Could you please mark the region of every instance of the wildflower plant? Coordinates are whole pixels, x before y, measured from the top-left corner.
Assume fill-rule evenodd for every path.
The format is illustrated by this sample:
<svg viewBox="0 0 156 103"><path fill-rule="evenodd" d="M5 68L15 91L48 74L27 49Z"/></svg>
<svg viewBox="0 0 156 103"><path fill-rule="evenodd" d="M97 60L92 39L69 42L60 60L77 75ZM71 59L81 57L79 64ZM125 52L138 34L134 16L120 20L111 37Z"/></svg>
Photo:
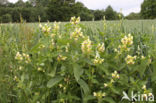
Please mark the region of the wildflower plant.
<svg viewBox="0 0 156 103"><path fill-rule="evenodd" d="M12 41L9 45L10 49L4 49L3 53L10 50L10 52L4 57L10 61L7 66L3 61L1 62L5 64L2 68L7 68L9 75L5 75L4 81L0 79L1 82L8 85L6 91L9 91L7 95L6 95L9 101L3 103L11 102L22 103L67 103L117 103L121 102L122 94L125 90L128 94L132 91L136 91L147 94L151 96L154 91L155 81L155 76L156 70L154 69L156 64L155 51L153 41L149 36L145 35L141 36L138 34L122 32L123 31L117 32L119 28L113 32L110 28L114 28L112 26L109 28L105 19L104 31L98 30L95 34L90 30L80 23L80 17L72 17L69 23L64 24L55 22L51 27L50 23L46 24L39 24L39 32L37 28L34 34L30 41L31 45L26 48L23 44L19 46L16 40L8 39ZM4 46L8 44L1 41L0 41ZM62 31L60 25L63 25L64 27ZM0 32L1 38L5 39ZM122 102L129 103L126 100ZM12 58L6 58L10 56Z"/></svg>

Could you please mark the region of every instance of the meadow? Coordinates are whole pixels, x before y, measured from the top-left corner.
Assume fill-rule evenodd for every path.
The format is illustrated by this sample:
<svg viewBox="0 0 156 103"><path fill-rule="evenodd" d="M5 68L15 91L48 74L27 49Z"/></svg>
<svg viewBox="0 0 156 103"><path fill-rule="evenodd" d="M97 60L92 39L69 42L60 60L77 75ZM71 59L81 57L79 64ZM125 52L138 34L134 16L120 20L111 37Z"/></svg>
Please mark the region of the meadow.
<svg viewBox="0 0 156 103"><path fill-rule="evenodd" d="M129 101L125 100L121 101L124 91L130 96L132 91L136 93L144 94L142 101L137 103L156 103L153 101L146 101L147 98L153 100L152 96L156 95L156 20L131 20L109 21L104 20L102 21L80 22L80 18L73 18L69 22L57 23L59 22L51 23L26 23L22 22L20 23L0 24L0 103L130 103L134 100Z"/></svg>

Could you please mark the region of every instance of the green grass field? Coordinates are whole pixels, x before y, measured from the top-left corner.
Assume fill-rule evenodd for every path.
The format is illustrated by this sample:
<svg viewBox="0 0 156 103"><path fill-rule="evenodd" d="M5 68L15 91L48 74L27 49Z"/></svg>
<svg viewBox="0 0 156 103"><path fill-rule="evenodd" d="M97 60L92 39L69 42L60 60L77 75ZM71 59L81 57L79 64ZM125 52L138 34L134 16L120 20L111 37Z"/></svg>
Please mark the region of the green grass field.
<svg viewBox="0 0 156 103"><path fill-rule="evenodd" d="M151 93L156 96L156 20L138 20L104 21L81 22L80 24L73 20L70 24L69 22L59 24L55 23L50 23L46 26L44 22L40 28L39 23L35 23L3 24L0 25L0 103L128 103L130 101L124 100L121 102L122 92L125 91L130 97L132 90L136 93L145 94L149 95ZM153 101L142 101L138 103L156 103Z"/></svg>
<svg viewBox="0 0 156 103"><path fill-rule="evenodd" d="M156 28L156 20L126 20L122 21L122 27L123 31L124 32L129 33L131 32L136 33L140 32L138 33L151 33L152 31L152 29L153 27L155 32ZM103 21L92 21L88 22L80 22L88 28L97 33L97 29L101 30L105 29L103 28L103 24L104 26ZM109 28L106 29L110 29L108 30L113 31L113 29L118 29L118 28L117 24L118 26L121 22L121 21L106 21L106 23ZM34 28L32 29L36 29L36 26L38 29L38 23L26 23L28 24L24 24L29 26L32 27ZM9 27L13 27L13 29L15 28L19 28L19 25L21 24L19 24L13 23L15 24L10 24L13 26L7 25L9 24L2 24L8 27L9 26ZM63 25L67 23L66 22L62 22L64 23L61 23L62 29L63 27ZM50 24L52 24L51 22Z"/></svg>

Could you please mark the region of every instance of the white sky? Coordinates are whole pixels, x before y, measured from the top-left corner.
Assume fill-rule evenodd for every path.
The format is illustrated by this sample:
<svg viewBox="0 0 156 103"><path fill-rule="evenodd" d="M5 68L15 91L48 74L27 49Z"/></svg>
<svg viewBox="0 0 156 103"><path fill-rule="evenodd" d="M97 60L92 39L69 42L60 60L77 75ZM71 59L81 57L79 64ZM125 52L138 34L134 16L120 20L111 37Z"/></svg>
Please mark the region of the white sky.
<svg viewBox="0 0 156 103"><path fill-rule="evenodd" d="M18 1L19 0L7 0L14 3ZM28 0L24 0L22 1L26 1Z"/></svg>
<svg viewBox="0 0 156 103"><path fill-rule="evenodd" d="M113 9L119 12L120 10L121 9L122 9L122 13L125 15L127 15L132 12L139 12L140 10L141 2L142 4L143 0L75 0L77 1L81 1L84 5L90 9L94 9L92 10L99 9L104 9L109 5L110 5L114 8ZM16 0L10 0L8 1L14 2L18 1ZM27 0L23 0L25 1Z"/></svg>

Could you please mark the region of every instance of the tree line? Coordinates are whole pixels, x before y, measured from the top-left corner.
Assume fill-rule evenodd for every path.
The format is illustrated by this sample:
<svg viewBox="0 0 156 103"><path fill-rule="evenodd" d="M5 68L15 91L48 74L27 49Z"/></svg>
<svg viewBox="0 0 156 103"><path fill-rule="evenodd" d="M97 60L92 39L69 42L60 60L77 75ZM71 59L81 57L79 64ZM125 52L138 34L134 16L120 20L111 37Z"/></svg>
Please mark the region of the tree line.
<svg viewBox="0 0 156 103"><path fill-rule="evenodd" d="M132 13L125 17L120 13L116 12L111 6L109 6L104 10L91 10L84 6L84 4L80 2L76 2L75 0L29 0L26 2L22 1L24 0L19 0L15 3L11 3L6 0L1 0L0 3L0 22L5 22L3 23L12 22L20 22L21 20L21 18L27 22L36 22L40 20L42 22L51 21L49 22L58 21L69 21L70 17L75 16L80 16L82 21L101 20L102 20L104 16L108 20L117 20L121 18L119 17L123 17L127 19L154 19L156 16L156 1L154 0L144 0L144 1L141 6L141 12L139 13Z"/></svg>

